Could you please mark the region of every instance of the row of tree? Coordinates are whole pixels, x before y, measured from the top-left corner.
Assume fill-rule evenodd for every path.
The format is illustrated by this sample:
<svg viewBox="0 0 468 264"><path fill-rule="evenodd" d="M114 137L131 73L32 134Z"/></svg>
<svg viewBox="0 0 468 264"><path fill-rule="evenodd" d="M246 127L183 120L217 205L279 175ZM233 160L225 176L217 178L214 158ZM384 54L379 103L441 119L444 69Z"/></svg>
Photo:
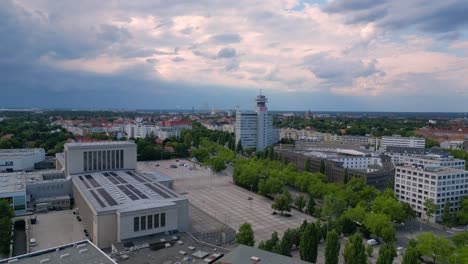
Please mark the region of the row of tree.
<svg viewBox="0 0 468 264"><path fill-rule="evenodd" d="M304 221L302 225L295 229L287 229L284 233L282 238L280 239L277 232L274 232L269 240L261 241L258 246L261 249L287 256L291 256L292 249L299 249L301 259L308 262L317 263L318 253L318 245L324 241L325 245L325 250L324 255L326 264L338 264L339 260L341 244L339 235L330 224L323 224ZM451 240L429 233L423 233L417 236L415 240L410 240L403 256L402 264L421 264L423 257L430 258L434 264L439 262L446 263L468 263L468 233L462 233L454 236ZM373 246L369 245L365 246L362 234L358 232L349 237L342 252L343 263L350 264L357 264L368 263L368 258L373 256ZM392 264L397 252L393 242L381 244L377 259L377 264ZM254 233L250 224L245 223L239 227L236 237L237 243L254 247L255 241Z"/></svg>
<svg viewBox="0 0 468 264"><path fill-rule="evenodd" d="M0 255L3 255L8 256L10 245L11 237L12 223L12 219L14 215L14 213L10 205L8 200L4 199L0 199Z"/></svg>

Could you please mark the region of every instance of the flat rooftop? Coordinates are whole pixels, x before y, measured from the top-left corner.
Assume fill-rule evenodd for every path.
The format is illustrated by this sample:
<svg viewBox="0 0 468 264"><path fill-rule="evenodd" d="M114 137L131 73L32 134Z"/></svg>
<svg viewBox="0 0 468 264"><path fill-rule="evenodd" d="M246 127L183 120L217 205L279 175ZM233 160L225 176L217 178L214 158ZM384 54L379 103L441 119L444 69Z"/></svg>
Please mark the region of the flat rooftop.
<svg viewBox="0 0 468 264"><path fill-rule="evenodd" d="M103 252L96 247L89 241L86 240L78 242L64 245L32 253L14 257L9 259L0 260L0 263L8 263L31 264L41 263L54 264L68 263L69 264L95 263L106 264L116 264L116 262L114 261ZM43 261L47 259L50 261Z"/></svg>
<svg viewBox="0 0 468 264"><path fill-rule="evenodd" d="M19 192L24 192L26 191L25 186L25 180L26 176L25 173L21 172L18 172L14 173L1 173L0 176L0 193Z"/></svg>
<svg viewBox="0 0 468 264"><path fill-rule="evenodd" d="M413 166L399 166L396 168L402 169L406 169L414 171L423 171L431 173L437 175L442 175L450 173L467 173L467 171L463 170L455 169L447 167L437 166L433 166L429 165L424 168L425 169L415 167Z"/></svg>
<svg viewBox="0 0 468 264"><path fill-rule="evenodd" d="M36 152L41 152L45 153L45 150L41 148L25 148L21 149L0 149L0 157L4 155L8 156L13 155L29 155Z"/></svg>
<svg viewBox="0 0 468 264"><path fill-rule="evenodd" d="M92 147L97 146L95 147L102 146L136 146L136 144L132 141L101 141L97 142L86 142L78 143L80 142L66 143L65 146L68 147Z"/></svg>
<svg viewBox="0 0 468 264"><path fill-rule="evenodd" d="M139 173L133 170L118 170L116 171L104 171L79 174L72 177L74 183L81 191L97 212L103 211L116 210L122 212L150 208L158 206L163 206L174 205L173 201L185 200L186 198L180 195L147 176Z"/></svg>
<svg viewBox="0 0 468 264"><path fill-rule="evenodd" d="M261 260L257 263L280 264L286 264L284 263L292 264L306 264L310 262L308 262L293 258L270 252L262 250L257 248L241 245L239 245L219 260L220 264L236 264L255 263L251 259L251 257L256 257Z"/></svg>

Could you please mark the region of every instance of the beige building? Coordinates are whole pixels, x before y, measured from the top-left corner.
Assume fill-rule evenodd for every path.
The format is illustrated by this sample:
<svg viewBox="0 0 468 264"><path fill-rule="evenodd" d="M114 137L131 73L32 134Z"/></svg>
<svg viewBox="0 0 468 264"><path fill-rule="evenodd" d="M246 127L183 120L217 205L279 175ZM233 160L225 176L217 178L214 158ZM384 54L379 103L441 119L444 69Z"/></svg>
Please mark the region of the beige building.
<svg viewBox="0 0 468 264"><path fill-rule="evenodd" d="M64 159L65 163L64 168L66 174L72 180L75 209L81 217L85 227L88 231L93 242L100 248L109 248L113 243L148 235L174 231L186 231L188 227L188 200L162 184L156 178L136 172L136 145L132 142L98 142L96 143L71 143L65 144Z"/></svg>

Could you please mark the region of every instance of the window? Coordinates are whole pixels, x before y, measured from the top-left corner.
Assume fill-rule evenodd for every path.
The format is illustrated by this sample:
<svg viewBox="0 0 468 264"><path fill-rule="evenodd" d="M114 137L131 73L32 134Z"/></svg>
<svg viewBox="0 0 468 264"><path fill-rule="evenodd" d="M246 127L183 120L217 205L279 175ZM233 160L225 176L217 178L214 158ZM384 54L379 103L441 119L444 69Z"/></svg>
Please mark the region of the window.
<svg viewBox="0 0 468 264"><path fill-rule="evenodd" d="M120 168L124 168L124 164L123 153L125 151L121 150L120 151Z"/></svg>
<svg viewBox="0 0 468 264"><path fill-rule="evenodd" d="M134 232L138 232L139 230L139 217L134 217Z"/></svg>
<svg viewBox="0 0 468 264"><path fill-rule="evenodd" d="M141 219L141 230L146 230L146 216L142 216Z"/></svg>
<svg viewBox="0 0 468 264"><path fill-rule="evenodd" d="M161 227L165 227L165 213L161 213Z"/></svg>
<svg viewBox="0 0 468 264"><path fill-rule="evenodd" d="M98 170L97 157L97 151L93 151L93 171L94 171Z"/></svg>
<svg viewBox="0 0 468 264"><path fill-rule="evenodd" d="M115 169L115 150L111 150L111 160L112 164L111 169Z"/></svg>
<svg viewBox="0 0 468 264"><path fill-rule="evenodd" d="M155 214L154 217L154 228L159 228L159 214Z"/></svg>
<svg viewBox="0 0 468 264"><path fill-rule="evenodd" d="M147 217L148 229L152 229L153 227L153 215L148 215Z"/></svg>
<svg viewBox="0 0 468 264"><path fill-rule="evenodd" d="M87 160L87 152L83 152L83 160L84 170L85 172L88 171Z"/></svg>
<svg viewBox="0 0 468 264"><path fill-rule="evenodd" d="M102 170L102 152L100 151L98 151L98 170Z"/></svg>

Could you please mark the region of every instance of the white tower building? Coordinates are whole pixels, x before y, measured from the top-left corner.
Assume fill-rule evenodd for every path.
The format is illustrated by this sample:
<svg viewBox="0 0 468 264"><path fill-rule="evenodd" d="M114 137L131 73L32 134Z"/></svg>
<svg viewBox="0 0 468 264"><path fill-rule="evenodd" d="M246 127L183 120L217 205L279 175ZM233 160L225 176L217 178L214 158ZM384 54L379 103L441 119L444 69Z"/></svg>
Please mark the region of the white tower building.
<svg viewBox="0 0 468 264"><path fill-rule="evenodd" d="M279 138L279 131L273 127L273 115L269 113L266 104L268 100L265 96L260 94L256 98L256 107L254 112L252 111L245 112L237 111L236 116L236 125L235 130L236 138L236 142L241 141L243 148L255 148L258 150L263 150L268 147L268 146L278 142Z"/></svg>

